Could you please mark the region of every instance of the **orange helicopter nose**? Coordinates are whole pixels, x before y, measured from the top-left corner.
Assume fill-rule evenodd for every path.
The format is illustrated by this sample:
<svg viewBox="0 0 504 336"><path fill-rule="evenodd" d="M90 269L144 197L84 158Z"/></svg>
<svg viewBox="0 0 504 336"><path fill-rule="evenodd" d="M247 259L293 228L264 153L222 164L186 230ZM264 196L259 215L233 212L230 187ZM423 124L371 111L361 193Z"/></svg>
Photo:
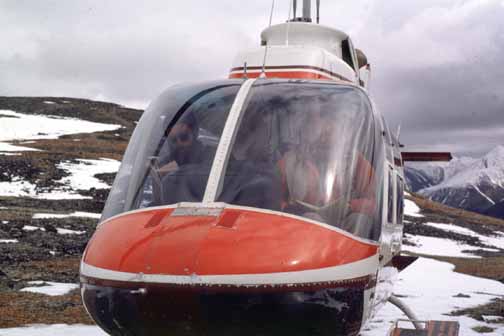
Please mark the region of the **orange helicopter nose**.
<svg viewBox="0 0 504 336"><path fill-rule="evenodd" d="M284 280L292 282L296 272L313 271L347 265L371 258L377 254L377 245L357 239L342 231L322 224L318 224L288 216L241 209L211 209L211 212L185 213L179 209L161 209L138 212L117 217L101 225L90 242L83 261L86 265L117 272L183 276L194 275L203 276L270 275L278 273L292 273ZM355 278L362 276L356 269ZM313 281L321 281L316 276Z"/></svg>
<svg viewBox="0 0 504 336"><path fill-rule="evenodd" d="M288 215L240 208L208 209L188 208L143 210L115 217L100 225L88 246L81 264L81 281L83 301L89 313L102 328L112 334L126 328L140 335L164 335L168 333L176 335L220 335L224 333L249 335L274 334L276 329L313 334L312 326L301 322L307 319L324 321L316 326L315 332L321 335L345 334L351 335L359 330L367 301L365 291L375 286L378 263L377 245L356 238L336 228ZM258 329L266 323L268 330Z"/></svg>

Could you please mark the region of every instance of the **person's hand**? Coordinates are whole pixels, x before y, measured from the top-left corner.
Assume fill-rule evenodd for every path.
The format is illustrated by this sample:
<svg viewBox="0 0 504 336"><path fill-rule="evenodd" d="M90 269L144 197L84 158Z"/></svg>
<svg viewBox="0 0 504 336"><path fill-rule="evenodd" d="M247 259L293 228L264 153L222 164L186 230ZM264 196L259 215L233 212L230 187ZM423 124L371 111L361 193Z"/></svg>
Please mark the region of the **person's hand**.
<svg viewBox="0 0 504 336"><path fill-rule="evenodd" d="M342 197L338 197L337 199L329 203L329 206L332 206L345 211L349 210L351 208L350 204L347 200Z"/></svg>
<svg viewBox="0 0 504 336"><path fill-rule="evenodd" d="M175 171L178 170L179 167L176 161L172 161L170 162L159 169L159 173L164 175Z"/></svg>

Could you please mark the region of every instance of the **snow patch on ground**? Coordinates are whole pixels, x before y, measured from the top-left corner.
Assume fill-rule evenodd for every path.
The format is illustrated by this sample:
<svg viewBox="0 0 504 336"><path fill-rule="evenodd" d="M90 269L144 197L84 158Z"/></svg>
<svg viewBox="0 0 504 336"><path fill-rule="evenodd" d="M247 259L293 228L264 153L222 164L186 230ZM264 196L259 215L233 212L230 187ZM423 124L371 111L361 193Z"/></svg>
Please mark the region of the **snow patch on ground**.
<svg viewBox="0 0 504 336"><path fill-rule="evenodd" d="M94 177L94 175L104 173L114 173L118 171L120 165L120 161L108 159L94 160L89 160L79 159L77 163L63 162L58 167L71 173L71 175L64 178L58 182L66 185L75 190L81 189L86 190L93 188L99 189L110 188L108 184L102 182L98 179Z"/></svg>
<svg viewBox="0 0 504 336"><path fill-rule="evenodd" d="M404 201L404 215L410 216L413 217L424 217L424 216L420 214L420 209L413 201L406 199Z"/></svg>
<svg viewBox="0 0 504 336"><path fill-rule="evenodd" d="M0 239L0 243L17 243L20 242L16 239Z"/></svg>
<svg viewBox="0 0 504 336"><path fill-rule="evenodd" d="M71 325L58 324L56 325L33 325L28 327L5 329L0 329L0 336L107 336L107 334L95 326Z"/></svg>
<svg viewBox="0 0 504 336"><path fill-rule="evenodd" d="M40 151L40 150L32 148L17 146L2 142L0 142L0 152L11 152L30 151ZM7 155L9 154L3 153L0 154L3 155Z"/></svg>
<svg viewBox="0 0 504 336"><path fill-rule="evenodd" d="M470 236L479 238L479 239L483 244L496 247L504 250L504 234L497 232L495 237L492 237L479 234L469 229L465 228L455 225L450 224L432 223L426 223L423 225L426 225L447 231L458 233Z"/></svg>
<svg viewBox="0 0 504 336"><path fill-rule="evenodd" d="M40 285L42 286L26 287L20 291L38 293L47 295L52 296L66 295L71 291L79 287L79 284L61 283L53 282L35 281L31 281L27 284L34 285Z"/></svg>
<svg viewBox="0 0 504 336"><path fill-rule="evenodd" d="M498 321L503 319L503 317L501 316L486 315L482 315L482 317L485 322L489 322L489 323Z"/></svg>
<svg viewBox="0 0 504 336"><path fill-rule="evenodd" d="M58 234L64 235L71 234L76 234L78 235L83 234L86 232L84 231L78 231L72 230L61 228L56 228Z"/></svg>
<svg viewBox="0 0 504 336"><path fill-rule="evenodd" d="M64 214L44 213L38 213L33 215L32 219L43 219L60 218L81 217L95 218L98 219L101 217L101 214L95 213L85 212L81 212L77 211L69 214Z"/></svg>
<svg viewBox="0 0 504 336"><path fill-rule="evenodd" d="M56 139L60 136L69 134L88 133L117 130L122 127L121 125L90 122L79 119L54 116L33 115L23 114L8 110L0 110L0 117L1 123L0 142L16 140L39 139Z"/></svg>
<svg viewBox="0 0 504 336"><path fill-rule="evenodd" d="M101 218L101 214L99 213L97 213L85 212L78 211L71 214L69 215L72 217L85 217L99 219Z"/></svg>
<svg viewBox="0 0 504 336"><path fill-rule="evenodd" d="M476 326L486 326L497 329L490 333L484 333L488 336L504 336L504 326L500 324L490 324L482 322L463 316L448 316L444 315L456 310L467 308L487 303L493 298L504 296L504 284L497 281L489 280L454 272L454 265L425 258L421 258L398 275L398 280L395 285L394 293L401 296L401 300L411 307L421 320L458 320L461 326L460 335L467 336L482 336L471 329ZM387 334L392 322L405 316L396 308L389 303L384 306L370 322L362 336L383 336ZM470 298L455 297L460 293L469 295Z"/></svg>
<svg viewBox="0 0 504 336"><path fill-rule="evenodd" d="M36 190L36 186L27 181L22 180L18 177L15 178L13 178L11 182L0 182L0 196L15 197L20 197L32 195L36 194L35 188Z"/></svg>
<svg viewBox="0 0 504 336"><path fill-rule="evenodd" d="M78 198L83 198L83 196L75 197L68 195L70 197L63 197L67 194L55 193L51 193L41 194L37 193L36 187L37 186L27 181L23 181L19 180L17 176L14 181L8 182L0 182L0 196L9 197L20 197L43 198L47 199Z"/></svg>
<svg viewBox="0 0 504 336"><path fill-rule="evenodd" d="M44 228L28 225L26 225L21 228L25 231L34 231L38 230L45 231L45 229Z"/></svg>
<svg viewBox="0 0 504 336"><path fill-rule="evenodd" d="M26 197L40 199L51 199L55 200L60 199L89 199L90 197L83 196L79 194L65 191L60 189L56 189L49 192L38 192L36 185L24 180L22 180L18 177L14 177L12 182L0 182L0 196L9 197Z"/></svg>
<svg viewBox="0 0 504 336"><path fill-rule="evenodd" d="M70 175L55 182L64 185L60 188L55 189L50 192L39 192L35 185L18 177L13 178L11 182L0 182L0 196L15 197L27 197L41 199L89 199L92 197L82 196L74 191L80 189L82 190L110 188L111 187L93 176L102 173L114 173L118 171L120 165L120 161L108 159L92 160L87 160L81 159L78 163L62 162L58 167L67 171Z"/></svg>
<svg viewBox="0 0 504 336"><path fill-rule="evenodd" d="M56 228L58 234L83 234L86 232L84 231L78 231L61 228ZM22 229L25 231L35 231L37 230L46 231L45 228L28 225L25 225Z"/></svg>
<svg viewBox="0 0 504 336"><path fill-rule="evenodd" d="M471 253L470 251L482 250L492 252L499 252L495 249L477 247L467 244L457 242L449 239L416 235L405 234L406 239L417 246L403 245L402 248L403 251L419 254L441 256L455 257L476 258L480 258L480 257Z"/></svg>

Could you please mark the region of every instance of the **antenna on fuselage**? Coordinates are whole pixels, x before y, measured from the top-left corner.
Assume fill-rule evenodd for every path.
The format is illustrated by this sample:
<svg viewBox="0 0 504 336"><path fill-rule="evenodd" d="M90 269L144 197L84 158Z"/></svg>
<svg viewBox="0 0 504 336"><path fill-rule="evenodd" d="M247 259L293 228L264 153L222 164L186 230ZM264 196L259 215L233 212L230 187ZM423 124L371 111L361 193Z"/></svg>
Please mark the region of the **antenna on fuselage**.
<svg viewBox="0 0 504 336"><path fill-rule="evenodd" d="M268 45L266 42L264 56L263 61L262 70L260 75L259 78L266 78L265 69L267 59ZM273 12L274 12L275 0L272 0L272 4L270 16L269 21L269 26L270 28L272 24Z"/></svg>
<svg viewBox="0 0 504 336"><path fill-rule="evenodd" d="M294 18L295 16L295 6L297 6L296 1L297 0L293 0L292 5L293 6L289 6L289 9L287 19L286 36L285 45L289 46L289 39L290 23L292 22L291 15L291 9L292 11L294 6Z"/></svg>

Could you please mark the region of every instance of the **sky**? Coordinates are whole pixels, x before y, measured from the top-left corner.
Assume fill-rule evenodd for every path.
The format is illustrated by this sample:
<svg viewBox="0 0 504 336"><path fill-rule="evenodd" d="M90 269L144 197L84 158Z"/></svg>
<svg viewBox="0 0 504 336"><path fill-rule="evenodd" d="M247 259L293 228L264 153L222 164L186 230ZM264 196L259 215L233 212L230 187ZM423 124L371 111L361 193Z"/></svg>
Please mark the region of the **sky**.
<svg viewBox="0 0 504 336"><path fill-rule="evenodd" d="M74 0L58 1L0 0L0 42L0 96L60 96L85 98L115 102L128 106L143 108L167 87L180 82L226 78L237 51L258 46L260 33L268 24L272 0L249 1L147 0L142 2L134 1ZM373 68L370 92L380 111L394 130L401 125L401 140L408 150L450 151L457 155L479 156L499 144L504 144L504 44L504 0L339 0L321 0L321 23L348 32L357 47L365 51ZM286 22L289 11L290 0L275 0L273 23Z"/></svg>

